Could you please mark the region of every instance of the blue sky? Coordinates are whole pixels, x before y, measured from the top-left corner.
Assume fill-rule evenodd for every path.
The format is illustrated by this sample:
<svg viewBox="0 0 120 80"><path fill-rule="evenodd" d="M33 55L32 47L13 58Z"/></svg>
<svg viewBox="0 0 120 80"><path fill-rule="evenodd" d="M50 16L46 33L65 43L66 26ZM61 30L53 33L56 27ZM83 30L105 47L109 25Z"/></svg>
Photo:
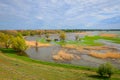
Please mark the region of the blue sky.
<svg viewBox="0 0 120 80"><path fill-rule="evenodd" d="M0 0L0 29L120 29L120 0Z"/></svg>

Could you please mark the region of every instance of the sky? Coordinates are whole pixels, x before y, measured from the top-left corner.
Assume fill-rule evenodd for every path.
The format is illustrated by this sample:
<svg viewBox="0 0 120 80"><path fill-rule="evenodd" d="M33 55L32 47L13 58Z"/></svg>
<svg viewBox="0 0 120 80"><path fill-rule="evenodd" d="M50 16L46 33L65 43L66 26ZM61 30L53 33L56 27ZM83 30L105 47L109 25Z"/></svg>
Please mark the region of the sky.
<svg viewBox="0 0 120 80"><path fill-rule="evenodd" d="M9 30L14 29L120 29L120 0L0 0L0 30L9 29Z"/></svg>

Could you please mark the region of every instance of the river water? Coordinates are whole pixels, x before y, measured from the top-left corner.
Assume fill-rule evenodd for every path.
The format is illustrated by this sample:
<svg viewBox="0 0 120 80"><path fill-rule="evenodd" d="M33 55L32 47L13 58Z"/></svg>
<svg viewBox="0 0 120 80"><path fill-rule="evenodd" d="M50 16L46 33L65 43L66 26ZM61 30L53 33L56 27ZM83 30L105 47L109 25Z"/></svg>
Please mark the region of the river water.
<svg viewBox="0 0 120 80"><path fill-rule="evenodd" d="M31 47L26 50L27 55L31 58L37 60L46 61L60 63L72 64L77 65L81 65L85 66L96 67L103 63L107 62L111 62L114 66L120 69L120 59L101 59L93 57L89 55L85 52L81 52L75 49L62 48L61 46L57 45L51 45L53 46L45 47L41 47L35 48L37 47ZM77 59L75 58L71 60L59 61L57 61L53 59L53 55L55 55L61 50L63 50L67 52L68 53L79 56L80 58L81 59ZM67 36L66 40L75 40L75 35L79 35L80 37L84 37L86 34L69 33L68 34L67 32ZM90 32L91 31L87 32L87 34L92 35L97 35L101 33L114 33L119 34L119 31L115 32L114 30L114 32L110 32L109 30L109 32L101 31L100 32L96 31ZM31 41L35 41L40 38L45 36L43 34L41 37L36 35L34 36L28 36L24 39ZM57 34L54 34L50 35L51 40L52 39L57 39L55 38L59 39L59 35ZM107 42L106 42L107 44L109 43ZM118 43L117 45L119 45Z"/></svg>

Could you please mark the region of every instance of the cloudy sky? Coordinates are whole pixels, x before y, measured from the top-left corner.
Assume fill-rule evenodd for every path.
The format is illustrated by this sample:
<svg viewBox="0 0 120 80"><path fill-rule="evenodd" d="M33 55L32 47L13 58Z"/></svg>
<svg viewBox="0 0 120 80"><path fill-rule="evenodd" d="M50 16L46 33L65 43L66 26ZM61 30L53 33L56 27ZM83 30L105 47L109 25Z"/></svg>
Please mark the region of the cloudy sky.
<svg viewBox="0 0 120 80"><path fill-rule="evenodd" d="M120 29L120 0L0 0L0 29Z"/></svg>

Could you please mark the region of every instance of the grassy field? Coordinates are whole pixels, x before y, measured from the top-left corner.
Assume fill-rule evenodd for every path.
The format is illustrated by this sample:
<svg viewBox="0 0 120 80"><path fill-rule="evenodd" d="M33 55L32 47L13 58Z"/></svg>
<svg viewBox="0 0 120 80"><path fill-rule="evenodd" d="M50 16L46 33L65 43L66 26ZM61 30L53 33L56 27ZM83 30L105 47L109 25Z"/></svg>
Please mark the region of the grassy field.
<svg viewBox="0 0 120 80"><path fill-rule="evenodd" d="M47 62L37 61L38 60L33 60L27 57L21 56L16 55L16 52L14 50L10 49L0 49L1 53L0 51L0 80L107 80L109 79L105 77L101 78L98 76L97 75L95 71L97 69L93 68L89 68L80 66L69 65L65 64L59 64ZM114 74L110 80L120 80L120 71L117 71L116 74Z"/></svg>

